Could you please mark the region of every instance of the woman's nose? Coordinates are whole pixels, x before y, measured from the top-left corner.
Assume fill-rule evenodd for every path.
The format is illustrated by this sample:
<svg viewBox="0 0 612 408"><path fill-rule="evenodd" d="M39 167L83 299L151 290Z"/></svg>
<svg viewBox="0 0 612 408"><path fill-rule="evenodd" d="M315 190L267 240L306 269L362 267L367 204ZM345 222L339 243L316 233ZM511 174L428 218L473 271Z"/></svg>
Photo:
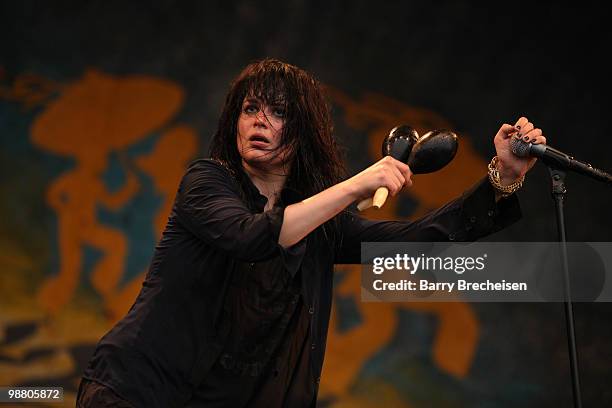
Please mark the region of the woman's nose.
<svg viewBox="0 0 612 408"><path fill-rule="evenodd" d="M264 127L267 123L267 117L264 111L262 110L258 110L255 115L256 123L259 124L264 125Z"/></svg>

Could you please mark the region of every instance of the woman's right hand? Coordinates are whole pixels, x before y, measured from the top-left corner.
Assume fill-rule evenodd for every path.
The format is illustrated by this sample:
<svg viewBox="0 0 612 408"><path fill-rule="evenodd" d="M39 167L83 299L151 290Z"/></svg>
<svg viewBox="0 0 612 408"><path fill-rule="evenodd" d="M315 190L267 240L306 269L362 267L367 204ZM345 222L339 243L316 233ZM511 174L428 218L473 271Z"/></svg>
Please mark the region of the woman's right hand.
<svg viewBox="0 0 612 408"><path fill-rule="evenodd" d="M346 181L350 186L354 196L354 200L358 200L373 196L376 190L381 187L386 187L390 195L394 196L405 186L409 187L413 184L411 179L412 173L408 165L395 159L390 156L387 156Z"/></svg>

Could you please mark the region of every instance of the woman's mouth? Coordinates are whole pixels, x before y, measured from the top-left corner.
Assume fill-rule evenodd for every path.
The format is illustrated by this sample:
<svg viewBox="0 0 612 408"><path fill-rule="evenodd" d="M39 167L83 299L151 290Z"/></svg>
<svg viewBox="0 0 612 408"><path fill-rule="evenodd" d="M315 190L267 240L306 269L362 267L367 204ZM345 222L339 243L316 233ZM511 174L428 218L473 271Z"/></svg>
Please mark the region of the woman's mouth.
<svg viewBox="0 0 612 408"><path fill-rule="evenodd" d="M252 135L249 139L250 144L255 147L268 147L270 143L270 142L266 137L262 135L256 134L257 135Z"/></svg>

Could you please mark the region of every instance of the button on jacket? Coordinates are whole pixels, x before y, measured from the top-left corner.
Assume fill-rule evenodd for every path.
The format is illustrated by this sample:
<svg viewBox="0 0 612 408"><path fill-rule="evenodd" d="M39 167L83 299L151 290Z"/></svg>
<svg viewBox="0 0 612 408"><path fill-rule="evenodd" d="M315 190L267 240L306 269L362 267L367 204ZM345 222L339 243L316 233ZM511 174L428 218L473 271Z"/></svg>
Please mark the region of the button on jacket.
<svg viewBox="0 0 612 408"><path fill-rule="evenodd" d="M518 200L514 195L495 203L493 189L485 178L460 197L416 222L367 220L347 210L339 214L340 237L333 246L323 238L323 234L311 234L290 248L284 248L277 243L286 206L306 198L289 189L282 190L281 205L264 212L267 200L244 174L239 177L219 162L208 159L199 159L192 163L181 181L167 226L157 247L141 291L127 315L101 339L84 374L84 378L99 382L113 389L120 396L138 407L181 407L188 402L221 353L230 330L223 313L226 296L236 270L278 257L287 273L294 277L300 270L302 301L310 319L310 360L314 395L318 387L324 354L332 300L333 264L360 263L361 242L388 241L472 241L503 228L520 218Z"/></svg>

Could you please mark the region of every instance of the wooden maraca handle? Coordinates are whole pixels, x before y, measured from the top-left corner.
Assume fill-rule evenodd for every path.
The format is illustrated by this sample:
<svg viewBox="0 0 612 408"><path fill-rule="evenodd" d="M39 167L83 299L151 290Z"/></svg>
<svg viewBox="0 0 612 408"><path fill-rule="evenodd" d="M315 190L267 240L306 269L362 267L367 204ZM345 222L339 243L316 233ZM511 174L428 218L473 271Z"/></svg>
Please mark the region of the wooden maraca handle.
<svg viewBox="0 0 612 408"><path fill-rule="evenodd" d="M369 208L373 206L380 209L385 202L388 196L388 189L385 187L379 187L374 194L373 198L369 198L365 199L358 203L357 207L359 211L362 211Z"/></svg>
<svg viewBox="0 0 612 408"><path fill-rule="evenodd" d="M412 149L419 139L418 132L408 125L401 125L392 129L383 142L382 156L390 156L402 162L407 163ZM373 206L379 209L384 205L389 193L387 187L379 187L372 198L365 199L358 203L357 207L360 212Z"/></svg>

